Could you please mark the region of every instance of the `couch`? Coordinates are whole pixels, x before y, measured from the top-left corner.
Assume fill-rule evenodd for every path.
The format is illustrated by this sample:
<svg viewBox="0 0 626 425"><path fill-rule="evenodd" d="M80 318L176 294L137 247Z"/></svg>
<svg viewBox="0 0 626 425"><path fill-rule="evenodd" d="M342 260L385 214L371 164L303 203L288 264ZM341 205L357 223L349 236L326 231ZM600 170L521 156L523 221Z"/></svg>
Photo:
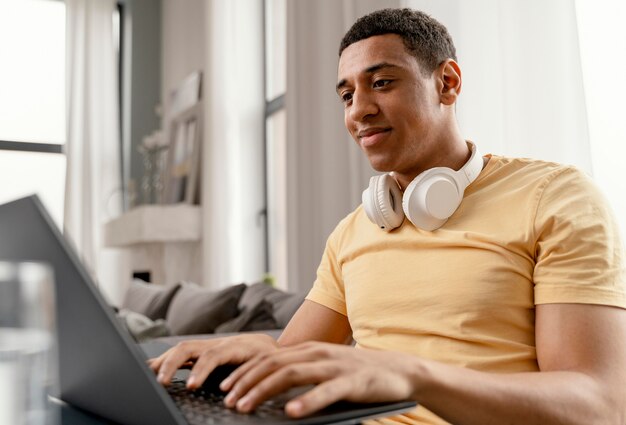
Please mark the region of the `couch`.
<svg viewBox="0 0 626 425"><path fill-rule="evenodd" d="M251 284L235 284L219 290L205 288L191 282L181 282L168 286L151 284L135 279L131 284L118 311L118 316L138 342L144 342L156 338L170 342L193 337L203 338L242 332L260 331L275 336L279 335L303 301L306 294L285 292L262 282Z"/></svg>

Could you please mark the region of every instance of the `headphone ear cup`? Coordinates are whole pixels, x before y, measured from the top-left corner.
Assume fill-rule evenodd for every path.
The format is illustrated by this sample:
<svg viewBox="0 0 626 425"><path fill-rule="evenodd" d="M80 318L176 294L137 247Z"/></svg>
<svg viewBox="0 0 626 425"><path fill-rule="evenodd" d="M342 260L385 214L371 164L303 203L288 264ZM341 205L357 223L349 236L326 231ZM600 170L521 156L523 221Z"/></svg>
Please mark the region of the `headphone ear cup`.
<svg viewBox="0 0 626 425"><path fill-rule="evenodd" d="M369 219L384 231L388 232L400 226L405 217L402 208L402 193L395 180L389 175L371 176L369 187L362 194L362 201L365 212Z"/></svg>
<svg viewBox="0 0 626 425"><path fill-rule="evenodd" d="M461 202L463 192L459 190L453 171L443 168L435 168L425 172L412 181L405 191L403 199L403 209L408 219L418 228L429 231L435 230L442 226L456 210Z"/></svg>

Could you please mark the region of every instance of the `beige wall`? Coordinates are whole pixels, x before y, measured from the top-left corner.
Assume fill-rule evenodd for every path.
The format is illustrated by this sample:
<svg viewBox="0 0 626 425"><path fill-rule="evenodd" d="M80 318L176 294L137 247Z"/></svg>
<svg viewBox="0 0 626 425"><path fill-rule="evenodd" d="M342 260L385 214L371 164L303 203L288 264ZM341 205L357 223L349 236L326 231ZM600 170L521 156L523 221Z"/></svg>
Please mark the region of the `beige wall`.
<svg viewBox="0 0 626 425"><path fill-rule="evenodd" d="M194 71L203 70L205 65L207 41L205 19L205 8L207 3L203 0L162 0L162 72L161 97L164 103L164 108L167 112L170 94L184 78Z"/></svg>

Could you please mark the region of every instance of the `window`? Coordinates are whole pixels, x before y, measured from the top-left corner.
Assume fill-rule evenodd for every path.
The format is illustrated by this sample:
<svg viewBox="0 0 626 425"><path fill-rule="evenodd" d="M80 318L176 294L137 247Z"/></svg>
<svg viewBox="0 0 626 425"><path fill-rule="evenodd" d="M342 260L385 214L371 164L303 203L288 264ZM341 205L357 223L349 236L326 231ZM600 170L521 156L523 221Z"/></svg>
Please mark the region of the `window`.
<svg viewBox="0 0 626 425"><path fill-rule="evenodd" d="M33 193L38 193L58 224L62 225L65 160L62 150L65 139L65 5L62 1L42 0L22 0L0 4L0 55L3 65L0 69L0 156L0 204Z"/></svg>
<svg viewBox="0 0 626 425"><path fill-rule="evenodd" d="M267 215L266 226L266 269L273 278L277 286L286 289L287 282L286 199L286 126L287 112L285 108L286 76L286 0L265 0L265 98L266 102L265 115L266 194Z"/></svg>

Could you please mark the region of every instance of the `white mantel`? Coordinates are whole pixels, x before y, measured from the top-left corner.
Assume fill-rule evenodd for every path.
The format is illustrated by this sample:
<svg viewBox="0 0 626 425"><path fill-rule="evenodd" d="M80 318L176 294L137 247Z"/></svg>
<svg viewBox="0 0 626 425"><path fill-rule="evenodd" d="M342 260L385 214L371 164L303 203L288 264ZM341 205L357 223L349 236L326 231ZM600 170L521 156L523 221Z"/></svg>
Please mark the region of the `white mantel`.
<svg viewBox="0 0 626 425"><path fill-rule="evenodd" d="M202 210L200 206L181 204L172 205L147 205L137 207L106 223L104 227L104 242L107 247L126 249L130 256L131 275L135 272L150 272L152 282L159 284L170 284L183 280L191 281L202 284L202 245L201 241L202 231Z"/></svg>

